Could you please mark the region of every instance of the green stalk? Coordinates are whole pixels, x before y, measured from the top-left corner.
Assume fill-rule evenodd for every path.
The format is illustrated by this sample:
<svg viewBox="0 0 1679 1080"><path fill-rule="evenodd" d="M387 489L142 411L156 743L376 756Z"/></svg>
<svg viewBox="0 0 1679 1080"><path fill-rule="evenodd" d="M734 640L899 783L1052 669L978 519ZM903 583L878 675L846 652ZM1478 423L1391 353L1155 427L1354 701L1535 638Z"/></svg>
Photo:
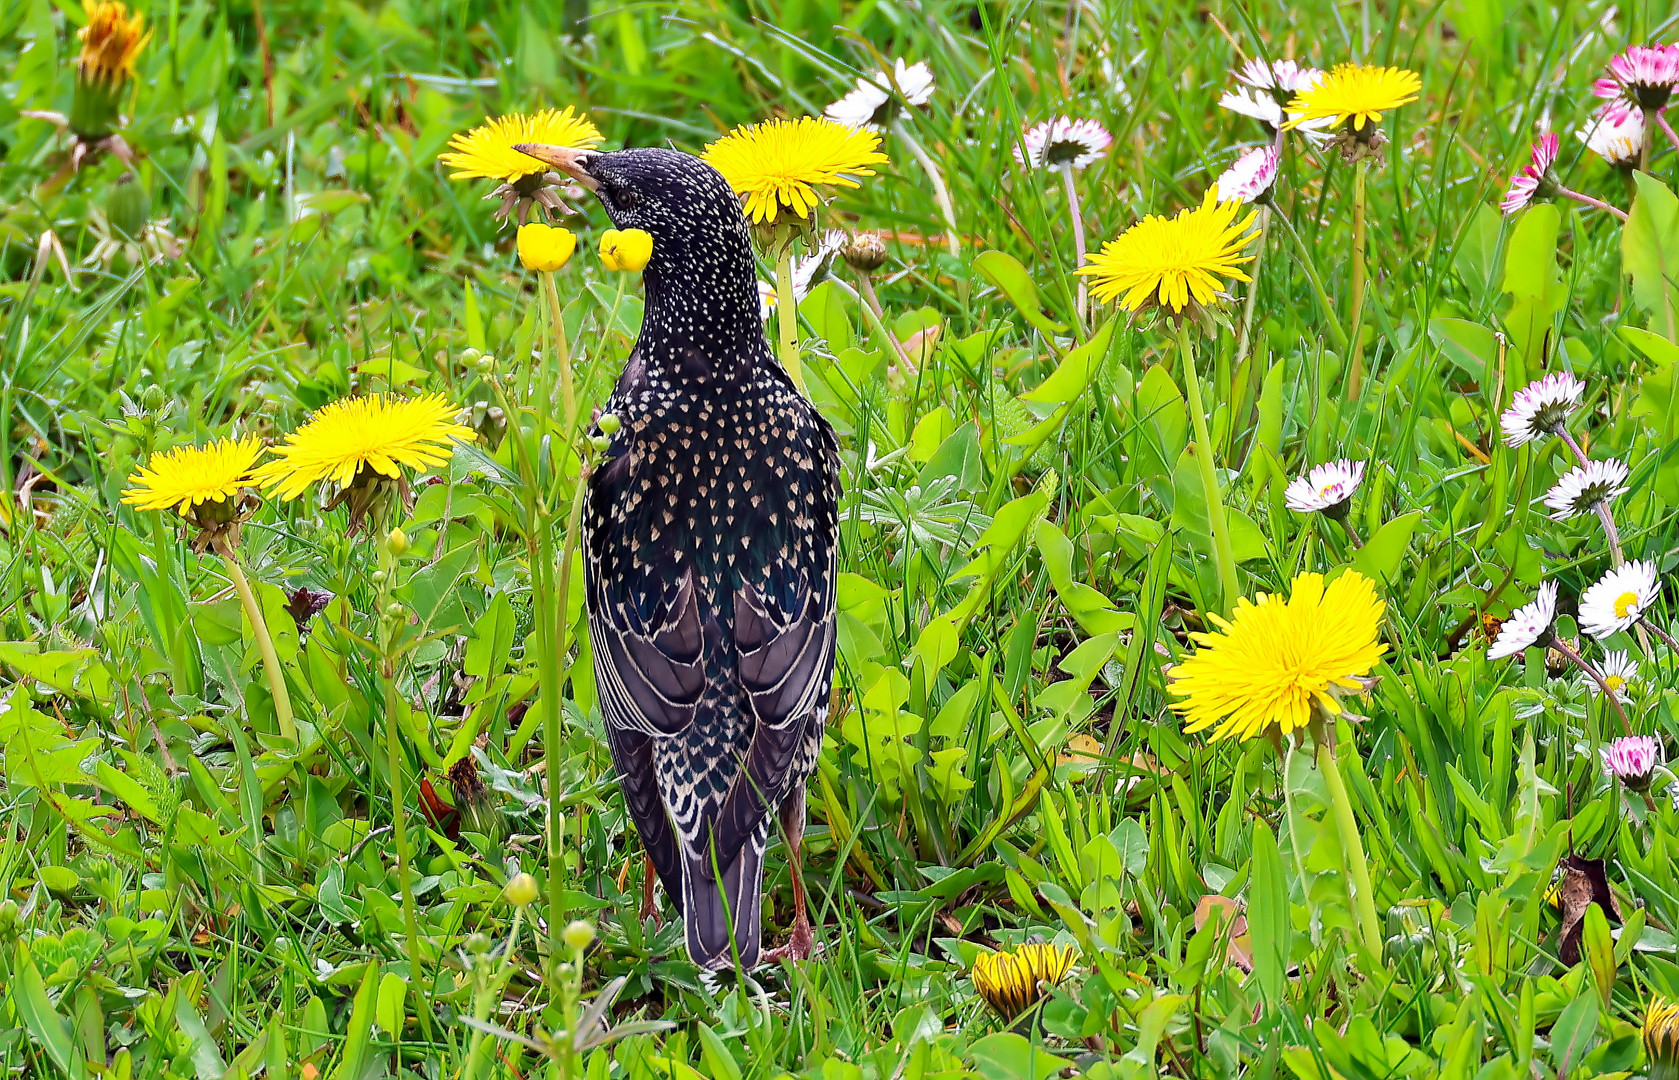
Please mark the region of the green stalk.
<svg viewBox="0 0 1679 1080"><path fill-rule="evenodd" d="M422 965L416 907L409 872L409 846L406 818L406 801L403 778L403 755L401 751L398 712L396 639L398 623L386 614L392 591L395 563L387 542L381 541L379 547L381 568L386 573L380 589L380 613L382 640L387 764L395 844L397 849L398 870L411 982L423 995L427 990L421 976Z"/></svg>
<svg viewBox="0 0 1679 1080"><path fill-rule="evenodd" d="M1240 594L1235 561L1223 502L1217 480L1213 445L1209 435L1194 359L1194 349L1187 316L1179 316L1178 333L1183 362L1183 376L1196 447L1195 456L1205 493L1221 592L1220 611L1227 614Z"/></svg>
<svg viewBox="0 0 1679 1080"><path fill-rule="evenodd" d="M962 244L953 203L947 186L937 164L909 131L909 127L898 118L891 123L892 131L909 150L928 176L934 188L935 199L945 220L948 249L953 256L960 256Z"/></svg>
<svg viewBox="0 0 1679 1080"><path fill-rule="evenodd" d="M274 703L280 736L297 746L299 739L289 695L282 668L259 604L240 565L236 554L224 536L219 536L212 542L217 554L221 556L252 627Z"/></svg>
<svg viewBox="0 0 1679 1080"><path fill-rule="evenodd" d="M1330 739L1326 737L1318 739L1317 763L1328 791L1333 817L1352 885L1352 899L1364 947L1378 960L1382 955L1382 939L1374 901L1374 892L1364 851L1349 795L1343 781ZM1325 717L1322 722L1332 726L1334 719Z"/></svg>
<svg viewBox="0 0 1679 1080"><path fill-rule="evenodd" d="M557 679L555 703L545 718L546 774L549 812L547 821L549 858L548 888L549 930L551 938L556 937L564 926L564 899L561 878L561 844L564 819L559 810L560 798L557 788L556 764L560 759L560 694L565 682L563 675ZM572 563L579 546L582 511L588 487L588 469L586 465L576 484L566 526L555 594L558 607L558 630L553 662L555 666L564 664L569 650L569 624L565 616L570 587Z"/></svg>
<svg viewBox="0 0 1679 1080"><path fill-rule="evenodd" d="M1363 377L1363 344L1362 323L1366 275L1366 182L1368 159L1362 157L1355 166L1354 184L1352 294L1349 321L1353 338L1352 354L1348 370L1346 395L1347 401L1356 401L1361 393Z"/></svg>
<svg viewBox="0 0 1679 1080"><path fill-rule="evenodd" d="M1273 216L1273 220L1281 225L1295 245L1298 263L1306 276L1336 345L1343 355L1347 352L1349 343L1346 333L1341 327L1332 304L1312 262L1310 250L1287 216L1279 210Z"/></svg>
<svg viewBox="0 0 1679 1080"><path fill-rule="evenodd" d="M784 248L777 263L777 321L782 365L800 392L809 397L800 360L797 323L797 306L793 285L793 257L792 246L789 242Z"/></svg>
<svg viewBox="0 0 1679 1080"><path fill-rule="evenodd" d="M568 440L575 425L576 415L575 391L567 338L563 322L562 313L552 271L539 274L546 298L551 319L553 339L557 355L560 376L563 418Z"/></svg>

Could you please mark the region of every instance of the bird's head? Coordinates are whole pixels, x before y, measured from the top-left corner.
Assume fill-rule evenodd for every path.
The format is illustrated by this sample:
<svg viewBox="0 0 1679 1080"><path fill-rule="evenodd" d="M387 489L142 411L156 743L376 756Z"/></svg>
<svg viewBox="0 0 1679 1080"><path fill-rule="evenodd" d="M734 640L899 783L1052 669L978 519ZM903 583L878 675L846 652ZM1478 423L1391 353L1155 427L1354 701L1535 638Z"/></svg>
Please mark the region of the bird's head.
<svg viewBox="0 0 1679 1080"><path fill-rule="evenodd" d="M597 197L617 229L642 229L653 237L653 253L644 274L650 316L654 308L672 300L680 301L682 323L697 315L708 323L739 323L761 334L755 272L747 224L736 195L718 172L696 156L661 148L634 148L605 152L538 144L519 144L516 149L564 172Z"/></svg>

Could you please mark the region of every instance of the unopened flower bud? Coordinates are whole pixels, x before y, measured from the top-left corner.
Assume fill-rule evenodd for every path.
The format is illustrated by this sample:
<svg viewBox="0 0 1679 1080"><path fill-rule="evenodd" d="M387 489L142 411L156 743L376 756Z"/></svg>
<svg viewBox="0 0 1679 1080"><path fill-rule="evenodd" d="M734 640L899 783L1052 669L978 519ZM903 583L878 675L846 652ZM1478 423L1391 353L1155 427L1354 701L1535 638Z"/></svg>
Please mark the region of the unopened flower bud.
<svg viewBox="0 0 1679 1080"><path fill-rule="evenodd" d="M615 435L621 428L621 419L614 413L603 413L598 418L597 425L601 433L608 436Z"/></svg>
<svg viewBox="0 0 1679 1080"><path fill-rule="evenodd" d="M883 237L877 232L863 232L850 237L841 248L841 255L848 265L859 272L870 273L880 268L886 262L887 250Z"/></svg>
<svg viewBox="0 0 1679 1080"><path fill-rule="evenodd" d="M384 613L386 617L394 620L402 618L405 613L404 605L397 601L392 601L385 609Z"/></svg>
<svg viewBox="0 0 1679 1080"><path fill-rule="evenodd" d="M0 906L0 938L8 938L14 937L21 922L21 911L15 900L8 898Z"/></svg>
<svg viewBox="0 0 1679 1080"><path fill-rule="evenodd" d="M153 383L146 386L141 395L140 402L143 408L148 412L155 413L161 410L167 402L167 394L160 385Z"/></svg>
<svg viewBox="0 0 1679 1080"><path fill-rule="evenodd" d="M394 527L388 532L386 540L387 546L392 556L401 556L409 550L410 544L408 536L401 528Z"/></svg>
<svg viewBox="0 0 1679 1080"><path fill-rule="evenodd" d="M468 364L474 364L484 355L482 351L476 348L469 347L461 351L460 355L462 360Z"/></svg>
<svg viewBox="0 0 1679 1080"><path fill-rule="evenodd" d="M387 578L387 573L383 570L376 570L370 576L372 583L377 586L383 584Z"/></svg>
<svg viewBox="0 0 1679 1080"><path fill-rule="evenodd" d="M478 359L476 364L477 370L482 374L486 375L491 374L495 371L497 364L497 358L492 354L485 354Z"/></svg>
<svg viewBox="0 0 1679 1080"><path fill-rule="evenodd" d="M562 932L562 939L566 946L575 950L585 949L595 940L596 932L592 924L584 920L575 920L568 924Z"/></svg>
<svg viewBox="0 0 1679 1080"><path fill-rule="evenodd" d="M503 890L504 897L512 904L519 907L527 906L536 900L539 894L538 884L533 876L528 873L520 873L509 880Z"/></svg>
<svg viewBox="0 0 1679 1080"><path fill-rule="evenodd" d="M576 249L576 235L564 228L551 226L538 222L529 222L519 227L516 242L518 254L522 264L527 269L551 273L564 266Z"/></svg>
<svg viewBox="0 0 1679 1080"><path fill-rule="evenodd" d="M653 238L646 231L638 229L619 230L611 229L602 234L599 246L599 254L605 268L609 270L635 272L643 270L649 261L653 250Z"/></svg>
<svg viewBox="0 0 1679 1080"><path fill-rule="evenodd" d="M603 435L591 437L590 444L593 450L598 453L604 453L610 446L610 439Z"/></svg>
<svg viewBox="0 0 1679 1080"><path fill-rule="evenodd" d="M466 952L471 955L482 955L488 952L492 946L492 942L486 934L479 932L475 932L467 937L463 946Z"/></svg>

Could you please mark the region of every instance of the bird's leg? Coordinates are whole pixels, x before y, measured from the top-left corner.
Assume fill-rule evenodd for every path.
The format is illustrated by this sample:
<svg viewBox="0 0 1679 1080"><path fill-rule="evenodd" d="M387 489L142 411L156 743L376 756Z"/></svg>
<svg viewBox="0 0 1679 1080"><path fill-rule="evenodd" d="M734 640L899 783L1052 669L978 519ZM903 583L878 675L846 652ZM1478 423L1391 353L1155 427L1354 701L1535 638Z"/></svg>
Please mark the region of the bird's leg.
<svg viewBox="0 0 1679 1080"><path fill-rule="evenodd" d="M638 914L642 921L652 918L656 927L663 925L655 901L655 888L657 876L652 858L649 854L645 859L644 876L641 905Z"/></svg>
<svg viewBox="0 0 1679 1080"><path fill-rule="evenodd" d="M819 950L814 941L813 929L808 914L807 898L802 873L802 836L806 814L805 786L801 782L780 807L780 818L788 851L795 908L795 915L790 937L786 944L763 955L767 962L775 962L784 958L796 961L807 960Z"/></svg>

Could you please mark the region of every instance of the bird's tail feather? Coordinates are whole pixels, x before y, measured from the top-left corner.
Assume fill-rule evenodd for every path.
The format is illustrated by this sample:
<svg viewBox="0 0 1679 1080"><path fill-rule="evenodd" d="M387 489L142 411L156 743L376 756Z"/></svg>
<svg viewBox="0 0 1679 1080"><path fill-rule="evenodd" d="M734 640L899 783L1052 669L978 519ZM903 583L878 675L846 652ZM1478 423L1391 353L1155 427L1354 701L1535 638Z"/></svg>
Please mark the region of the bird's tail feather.
<svg viewBox="0 0 1679 1080"><path fill-rule="evenodd" d="M722 866L714 878L709 849L686 857L683 866L683 911L689 955L702 969L715 970L733 966L737 950L742 971L756 967L761 957L761 893L766 835L762 831L748 839L731 862Z"/></svg>

